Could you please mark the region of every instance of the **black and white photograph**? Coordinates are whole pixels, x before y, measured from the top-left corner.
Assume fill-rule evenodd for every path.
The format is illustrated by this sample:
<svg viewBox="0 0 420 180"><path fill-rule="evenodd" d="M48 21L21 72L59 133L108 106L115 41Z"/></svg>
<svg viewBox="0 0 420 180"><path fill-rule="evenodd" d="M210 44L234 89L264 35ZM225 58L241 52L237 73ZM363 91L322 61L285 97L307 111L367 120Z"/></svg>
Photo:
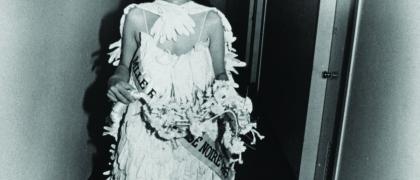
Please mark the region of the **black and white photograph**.
<svg viewBox="0 0 420 180"><path fill-rule="evenodd" d="M420 0L54 0L1 0L0 13L0 123L0 180L336 180L420 180Z"/></svg>

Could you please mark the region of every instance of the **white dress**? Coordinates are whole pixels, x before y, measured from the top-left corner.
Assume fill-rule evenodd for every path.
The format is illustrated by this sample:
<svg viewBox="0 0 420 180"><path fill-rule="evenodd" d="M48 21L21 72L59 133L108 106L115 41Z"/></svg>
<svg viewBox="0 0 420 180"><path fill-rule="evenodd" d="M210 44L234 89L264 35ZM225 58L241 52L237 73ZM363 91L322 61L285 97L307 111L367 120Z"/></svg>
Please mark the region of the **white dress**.
<svg viewBox="0 0 420 180"><path fill-rule="evenodd" d="M214 80L213 66L209 48L209 40L202 40L201 35L203 26L208 13L212 11L220 15L225 29L226 51L225 59L230 81L234 83L230 73L236 67L244 66L244 63L235 59L234 49L230 45L234 41L229 24L221 12L216 9L203 6L191 1L182 5L176 5L160 0L150 3L134 4L127 7L121 23L123 26L125 19L125 15L134 8L141 8L144 12L144 17L148 21L152 14L159 16L150 28L146 25L148 32L141 32L141 45L137 55L137 61L143 76L147 77L153 87L158 92L158 96L149 103L165 103L170 101L173 96L180 102L190 101L195 98L194 93L206 89ZM115 136L118 140L115 151L113 167L109 174L111 179L120 180L210 180L221 179L208 166L195 157L186 149L182 146L174 146L174 142L159 138L147 122L141 116L142 103L137 101L128 105L125 110L121 125L117 127L118 133L108 133ZM161 48L157 44L166 40L175 40L182 30L187 34L198 36L197 41L191 50L183 54L178 55ZM178 12L173 9L182 11L189 16L201 17L194 20L174 14L167 13L165 8L171 8L171 12ZM120 53L121 40L110 46L118 48L111 53L111 60L115 60ZM214 139L217 135L217 126L214 122L212 126L206 133ZM135 86L136 77L132 73L129 83ZM168 34L168 27L177 30L177 34ZM190 22L172 23L173 18L180 21L186 20ZM187 28L179 29L182 25Z"/></svg>

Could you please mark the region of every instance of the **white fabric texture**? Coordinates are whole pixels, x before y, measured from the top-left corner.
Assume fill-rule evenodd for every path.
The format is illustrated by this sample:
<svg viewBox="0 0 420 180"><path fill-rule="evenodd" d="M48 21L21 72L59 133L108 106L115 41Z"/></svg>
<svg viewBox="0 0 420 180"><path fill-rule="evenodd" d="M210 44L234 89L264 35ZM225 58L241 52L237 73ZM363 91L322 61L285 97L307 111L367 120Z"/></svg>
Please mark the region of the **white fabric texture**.
<svg viewBox="0 0 420 180"><path fill-rule="evenodd" d="M234 40L229 23L221 12L214 8L209 8L195 3L191 1L182 5L176 5L160 0L151 3L133 4L127 7L121 20L121 33L126 14L134 8L139 8L160 16L150 29L150 33L141 33L141 45L138 53L141 72L150 79L151 85L158 92L160 97L153 100L158 101L168 101L175 95L178 101L193 100L195 91L203 90L213 82L214 76L212 61L209 48L209 41L198 41L190 51L180 55L174 54L159 47L158 44L169 40L176 41L179 35L187 36L195 33L194 28L202 24L193 21L190 15L212 11L216 12L221 17L225 30L226 50L225 57L226 67L231 83L235 84L230 73L235 72L234 68L245 66L243 62L235 59L236 55L231 45ZM220 179L212 170L181 146L175 147L171 141L167 141L157 138L147 127L147 123L142 120L140 114L141 104L139 101L129 104L121 127L113 164L109 179L120 180L216 180ZM110 54L111 58L118 59L112 63L117 66L121 50L121 40L109 46L115 50ZM217 133L217 126L215 123L213 131L207 132L211 137L215 137ZM134 86L134 76L130 76L130 83Z"/></svg>

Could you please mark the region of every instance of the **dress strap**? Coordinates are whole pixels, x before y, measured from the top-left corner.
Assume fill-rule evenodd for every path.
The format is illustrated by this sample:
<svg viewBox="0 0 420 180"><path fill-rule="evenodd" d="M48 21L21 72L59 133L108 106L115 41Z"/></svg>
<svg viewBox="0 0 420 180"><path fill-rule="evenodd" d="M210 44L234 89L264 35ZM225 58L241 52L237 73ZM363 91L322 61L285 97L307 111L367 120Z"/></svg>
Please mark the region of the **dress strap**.
<svg viewBox="0 0 420 180"><path fill-rule="evenodd" d="M207 11L203 20L202 23L199 35L197 42L197 43L201 41L201 39L204 28L207 17L209 13L209 11Z"/></svg>
<svg viewBox="0 0 420 180"><path fill-rule="evenodd" d="M141 11L143 11L143 15L145 23L146 30L148 34L150 34L148 26L148 23L146 13L144 9Z"/></svg>

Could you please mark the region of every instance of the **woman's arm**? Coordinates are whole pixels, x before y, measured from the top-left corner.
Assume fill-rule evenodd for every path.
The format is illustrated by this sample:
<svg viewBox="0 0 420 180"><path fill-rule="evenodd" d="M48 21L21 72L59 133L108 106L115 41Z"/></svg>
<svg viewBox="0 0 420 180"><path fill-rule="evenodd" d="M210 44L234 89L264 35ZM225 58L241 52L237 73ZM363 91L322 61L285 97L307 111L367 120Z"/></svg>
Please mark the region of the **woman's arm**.
<svg viewBox="0 0 420 180"><path fill-rule="evenodd" d="M135 88L128 84L129 76L129 68L130 64L136 53L140 44L140 40L139 33L142 27L140 24L143 19L139 17L143 13L139 13L140 9L134 9L127 14L123 29L122 36L122 46L120 64L116 69L114 73L110 78L108 82L109 89L107 94L108 98L115 102L121 102L127 104L134 101L134 98L130 95L129 91Z"/></svg>
<svg viewBox="0 0 420 180"><path fill-rule="evenodd" d="M225 59L225 49L224 28L222 22L219 16L216 12L210 11L207 17L206 27L206 31L210 39L210 53L212 58L215 77L218 80L228 80L227 74L226 73L224 57Z"/></svg>

